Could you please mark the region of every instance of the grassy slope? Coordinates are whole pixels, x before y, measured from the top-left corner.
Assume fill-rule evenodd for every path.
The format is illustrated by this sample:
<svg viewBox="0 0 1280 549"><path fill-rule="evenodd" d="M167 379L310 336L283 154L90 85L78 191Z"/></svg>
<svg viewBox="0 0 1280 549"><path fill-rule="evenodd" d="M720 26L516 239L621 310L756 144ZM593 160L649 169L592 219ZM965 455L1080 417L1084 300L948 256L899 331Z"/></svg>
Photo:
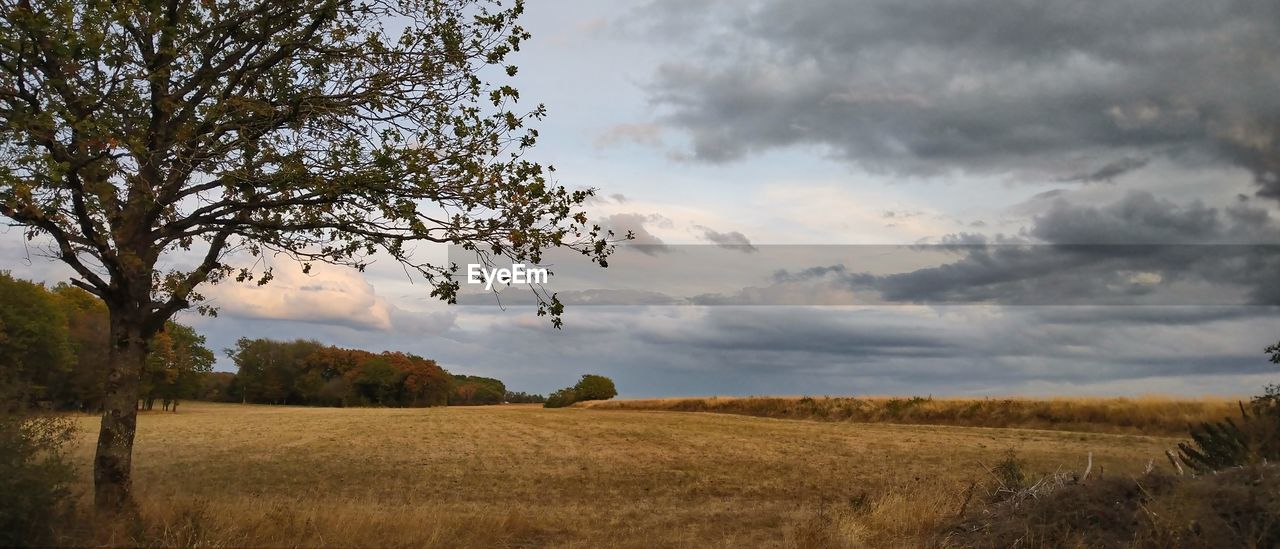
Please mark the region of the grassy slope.
<svg viewBox="0 0 1280 549"><path fill-rule="evenodd" d="M855 500L869 502L868 513L821 535L880 546L918 543L938 521L953 515L966 485L981 474L976 461L995 462L1006 448L1016 448L1035 471L1079 467L1089 450L1106 475L1138 471L1174 441L1153 437L1021 430L773 420L729 415L559 409L519 406L418 409L332 409L184 403L179 414L149 413L140 417L135 458L136 484L149 531L114 534L176 544L310 546L319 545L635 547L672 546L804 546L817 530L833 528L825 510ZM83 437L76 451L87 487L97 418L85 417ZM113 541L100 531L94 541Z"/></svg>
<svg viewBox="0 0 1280 549"><path fill-rule="evenodd" d="M1192 425L1238 415L1237 401L1229 399L1182 400L1159 397L1127 398L1067 398L1045 399L1001 398L989 399L937 398L896 398L882 397L860 398L758 397L706 397L599 401L583 402L575 406L603 410L648 410L723 413L775 418L884 423L1024 428L1115 433L1181 435Z"/></svg>

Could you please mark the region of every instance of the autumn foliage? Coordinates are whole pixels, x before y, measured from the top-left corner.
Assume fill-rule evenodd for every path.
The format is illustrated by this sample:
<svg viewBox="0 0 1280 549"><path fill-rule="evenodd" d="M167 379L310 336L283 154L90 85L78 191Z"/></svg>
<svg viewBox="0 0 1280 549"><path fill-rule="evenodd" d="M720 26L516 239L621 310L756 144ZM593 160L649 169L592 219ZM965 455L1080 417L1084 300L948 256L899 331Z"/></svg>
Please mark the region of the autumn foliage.
<svg viewBox="0 0 1280 549"><path fill-rule="evenodd" d="M477 376L453 375L453 387L449 397L449 405L473 405L496 404L511 400L509 396L516 395L507 391L504 383L497 379Z"/></svg>
<svg viewBox="0 0 1280 549"><path fill-rule="evenodd" d="M286 342L263 339L242 339L228 352L238 368L238 373L225 394L233 398L238 395L242 402L326 406L361 406L424 407L448 404L452 381L450 375L434 361L411 354L396 352L373 353L368 351L327 346L315 341L301 340Z"/></svg>
<svg viewBox="0 0 1280 549"><path fill-rule="evenodd" d="M83 290L62 283L50 288L0 272L0 384L14 393L13 397L25 404L39 407L95 412L101 410L108 367L108 318L106 308L99 299ZM169 402L196 397L204 374L212 369L214 354L205 347L205 339L190 327L170 321L148 342L149 352L140 377L139 405L148 410L157 399Z"/></svg>

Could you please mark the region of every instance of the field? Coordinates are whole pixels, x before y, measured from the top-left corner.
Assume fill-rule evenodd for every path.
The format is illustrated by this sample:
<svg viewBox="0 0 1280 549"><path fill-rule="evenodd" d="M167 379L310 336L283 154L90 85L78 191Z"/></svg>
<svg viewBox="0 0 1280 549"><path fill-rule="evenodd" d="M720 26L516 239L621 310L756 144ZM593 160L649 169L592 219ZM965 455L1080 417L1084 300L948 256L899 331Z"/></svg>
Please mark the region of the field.
<svg viewBox="0 0 1280 549"><path fill-rule="evenodd" d="M1012 447L1036 471L1081 468L1088 452L1093 452L1095 474L1116 475L1140 472L1152 457L1165 467L1161 452L1176 439L1099 433L804 421L715 414L500 406L415 409L336 409L190 403L175 414L154 412L140 416L134 462L136 492L149 526L143 531L92 534L98 544L136 539L147 543L213 546L315 546L626 547L693 546L703 547L818 546L835 539L852 546L917 546L933 538L936 525L956 515L968 485L987 475L977 463L994 464ZM97 419L86 416L75 454L87 488Z"/></svg>
<svg viewBox="0 0 1280 549"><path fill-rule="evenodd" d="M619 410L648 410L725 413L774 418L980 427L1021 428L1135 434L1184 435L1191 426L1239 414L1239 402L1248 398L1172 398L1152 395L1134 398L1059 398L1037 399L1011 397L1001 398L865 397L706 397L594 401L579 403L580 407Z"/></svg>

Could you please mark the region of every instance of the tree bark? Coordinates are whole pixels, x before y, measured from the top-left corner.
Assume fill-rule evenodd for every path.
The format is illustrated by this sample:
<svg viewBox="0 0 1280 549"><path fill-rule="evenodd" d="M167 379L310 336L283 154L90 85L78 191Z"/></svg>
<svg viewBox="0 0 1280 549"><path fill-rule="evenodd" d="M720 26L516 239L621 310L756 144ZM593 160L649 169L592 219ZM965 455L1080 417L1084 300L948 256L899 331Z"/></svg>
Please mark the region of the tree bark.
<svg viewBox="0 0 1280 549"><path fill-rule="evenodd" d="M109 371L105 386L104 408L94 464L95 507L100 511L116 513L132 511L133 506L131 495L131 463L133 443L135 438L140 374L147 356L149 340L142 315L125 311L111 310L110 315L110 328Z"/></svg>

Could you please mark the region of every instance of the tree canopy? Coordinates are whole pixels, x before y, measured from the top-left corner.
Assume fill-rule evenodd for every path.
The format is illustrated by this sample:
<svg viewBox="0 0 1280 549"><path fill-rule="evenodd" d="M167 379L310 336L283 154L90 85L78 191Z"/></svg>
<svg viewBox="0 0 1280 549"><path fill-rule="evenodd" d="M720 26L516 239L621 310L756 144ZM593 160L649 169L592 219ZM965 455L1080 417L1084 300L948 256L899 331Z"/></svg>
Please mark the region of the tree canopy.
<svg viewBox="0 0 1280 549"><path fill-rule="evenodd" d="M545 168L522 157L538 136L526 123L544 116L542 106L516 111L517 89L487 82L490 77L513 76L517 69L504 61L530 35L515 21L524 9L468 0L377 1L307 0L296 2L21 2L5 9L0 36L0 212L26 227L30 235L52 237L53 254L76 269L76 284L109 301L139 300L149 326L158 331L171 313L199 300L198 285L228 278L270 280L270 267L251 259L238 265L232 259L276 252L306 262L318 260L364 267L374 254L384 253L416 269L435 284L435 295L450 300L456 288L447 265L430 265L411 257L416 242L458 243L524 260L537 258L546 246L571 245L603 262L608 246L576 207L591 194L553 185ZM152 273L163 253L190 251L153 278Z"/></svg>

